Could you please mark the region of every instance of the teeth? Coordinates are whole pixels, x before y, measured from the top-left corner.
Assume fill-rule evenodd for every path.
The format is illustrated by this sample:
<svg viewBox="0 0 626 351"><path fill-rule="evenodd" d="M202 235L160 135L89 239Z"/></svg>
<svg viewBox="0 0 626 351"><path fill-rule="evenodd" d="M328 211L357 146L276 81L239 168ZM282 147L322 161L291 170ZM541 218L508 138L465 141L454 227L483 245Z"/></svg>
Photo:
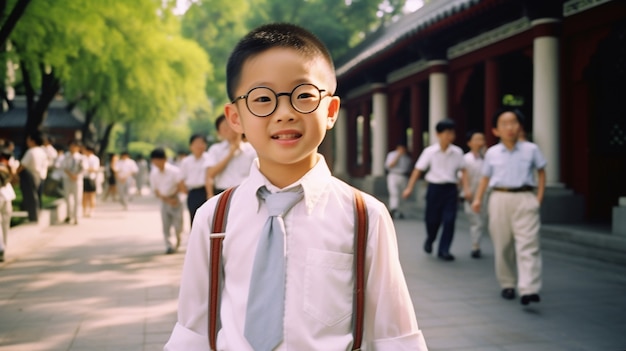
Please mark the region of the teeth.
<svg viewBox="0 0 626 351"><path fill-rule="evenodd" d="M273 136L274 139L291 139L298 138L299 136L299 134L281 134Z"/></svg>

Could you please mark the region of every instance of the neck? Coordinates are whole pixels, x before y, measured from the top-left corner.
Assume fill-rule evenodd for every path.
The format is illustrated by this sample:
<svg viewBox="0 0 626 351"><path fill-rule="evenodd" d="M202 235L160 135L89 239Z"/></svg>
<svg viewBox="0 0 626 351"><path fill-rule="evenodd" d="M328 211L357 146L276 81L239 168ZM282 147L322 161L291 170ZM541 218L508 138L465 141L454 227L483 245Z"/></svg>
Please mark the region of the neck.
<svg viewBox="0 0 626 351"><path fill-rule="evenodd" d="M259 159L259 168L262 174L275 186L282 189L294 183L300 179L313 168L320 158L316 154L315 156L292 164L279 164L272 161Z"/></svg>
<svg viewBox="0 0 626 351"><path fill-rule="evenodd" d="M440 142L439 144L441 149L444 151L448 149L446 148L448 148L450 144L448 143L444 143Z"/></svg>
<svg viewBox="0 0 626 351"><path fill-rule="evenodd" d="M502 143L506 148L510 150L514 148L517 142L517 140L503 140Z"/></svg>

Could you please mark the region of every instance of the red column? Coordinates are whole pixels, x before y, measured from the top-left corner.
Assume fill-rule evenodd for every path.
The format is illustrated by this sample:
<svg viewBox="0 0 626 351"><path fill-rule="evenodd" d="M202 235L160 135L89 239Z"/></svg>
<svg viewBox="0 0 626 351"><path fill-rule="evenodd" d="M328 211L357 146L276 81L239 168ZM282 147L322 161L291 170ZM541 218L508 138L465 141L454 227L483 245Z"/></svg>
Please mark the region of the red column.
<svg viewBox="0 0 626 351"><path fill-rule="evenodd" d="M491 146L496 143L496 138L492 133L492 117L501 104L499 77L499 66L497 60L494 58L490 58L485 61L485 74L484 109L485 113L484 118L484 128L487 145Z"/></svg>
<svg viewBox="0 0 626 351"><path fill-rule="evenodd" d="M413 131L412 140L412 150L410 150L415 160L422 151L423 145L423 140L422 136L423 131L423 127L421 124L422 117L421 114L421 109L420 107L422 103L421 98L421 89L418 82L411 84L410 91L410 102L411 100L410 109L410 124Z"/></svg>

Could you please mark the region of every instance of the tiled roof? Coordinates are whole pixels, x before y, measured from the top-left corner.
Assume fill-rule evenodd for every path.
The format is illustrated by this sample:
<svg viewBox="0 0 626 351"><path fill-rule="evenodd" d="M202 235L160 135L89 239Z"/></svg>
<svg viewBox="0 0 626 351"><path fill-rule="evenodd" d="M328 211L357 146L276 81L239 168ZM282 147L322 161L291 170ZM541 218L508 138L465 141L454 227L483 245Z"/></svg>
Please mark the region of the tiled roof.
<svg viewBox="0 0 626 351"><path fill-rule="evenodd" d="M74 115L63 107L51 107L48 109L48 113L43 123L43 128L57 128L78 129L82 127L83 123ZM0 115L0 128L24 128L26 123L26 107L16 107Z"/></svg>
<svg viewBox="0 0 626 351"><path fill-rule="evenodd" d="M431 2L414 12L403 17L399 20L371 34L359 45L355 49L348 53L347 59L337 65L336 72L338 76L341 76L373 56L388 49L400 41L415 34L444 19L468 9L482 1L480 0L438 0Z"/></svg>

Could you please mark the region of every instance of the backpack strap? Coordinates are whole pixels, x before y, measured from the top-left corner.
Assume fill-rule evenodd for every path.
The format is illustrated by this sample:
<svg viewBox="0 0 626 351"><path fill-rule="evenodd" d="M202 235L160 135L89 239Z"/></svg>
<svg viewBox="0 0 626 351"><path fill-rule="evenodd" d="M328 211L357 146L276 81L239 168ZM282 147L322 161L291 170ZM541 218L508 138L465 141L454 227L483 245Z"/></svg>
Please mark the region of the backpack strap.
<svg viewBox="0 0 626 351"><path fill-rule="evenodd" d="M211 228L211 233L220 233L220 235L211 235L210 242L210 248L211 256L209 274L209 298L208 331L209 343L211 350L216 350L216 345L219 317L219 294L221 290L222 266L221 262L222 252L222 244L230 200L232 193L237 187L227 189L221 194L215 212ZM355 232L354 241L354 250L355 254L354 267L355 281L353 303L353 351L360 350L363 334L365 291L365 257L367 244L368 218L366 206L360 191L355 188L354 193Z"/></svg>
<svg viewBox="0 0 626 351"><path fill-rule="evenodd" d="M235 186L224 191L220 196L213 218L211 229L211 233L220 233L218 234L212 234L210 238L210 251L209 288L209 297L208 306L209 310L208 319L208 331L209 343L211 350L216 350L216 343L219 319L219 312L220 296L222 277L222 265L221 261L222 255L222 244L224 237L228 210L231 196L236 188Z"/></svg>
<svg viewBox="0 0 626 351"><path fill-rule="evenodd" d="M357 351L361 349L363 334L364 314L365 292L365 260L367 243L368 225L368 220L367 209L361 193L358 189L354 188L354 204L355 222L354 251L355 255L354 260L354 269L355 281L353 303L353 351Z"/></svg>

